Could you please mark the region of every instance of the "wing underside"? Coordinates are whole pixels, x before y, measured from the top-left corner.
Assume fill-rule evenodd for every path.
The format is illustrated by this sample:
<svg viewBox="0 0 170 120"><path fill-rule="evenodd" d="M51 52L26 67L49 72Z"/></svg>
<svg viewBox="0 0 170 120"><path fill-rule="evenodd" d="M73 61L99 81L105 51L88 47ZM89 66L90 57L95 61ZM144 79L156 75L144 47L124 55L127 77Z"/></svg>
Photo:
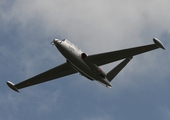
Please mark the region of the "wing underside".
<svg viewBox="0 0 170 120"><path fill-rule="evenodd" d="M89 55L88 58L90 61L99 66L113 62L126 58L140 54L156 49L162 47L160 48L166 49L164 48L162 43L156 39L156 43L154 40L155 44L153 44L137 47L126 49L120 50L104 53L93 55Z"/></svg>
<svg viewBox="0 0 170 120"><path fill-rule="evenodd" d="M41 83L56 79L57 78L58 78L72 74L77 73L77 71L68 63L65 63L61 64L61 65L47 71L36 76L26 80L15 85L13 83L12 87L13 87L12 89L14 90L13 88L17 89L16 90L14 91L18 91L17 90L18 89L24 88L27 87ZM11 82L8 81L7 85L8 83L8 87L10 83L11 86Z"/></svg>

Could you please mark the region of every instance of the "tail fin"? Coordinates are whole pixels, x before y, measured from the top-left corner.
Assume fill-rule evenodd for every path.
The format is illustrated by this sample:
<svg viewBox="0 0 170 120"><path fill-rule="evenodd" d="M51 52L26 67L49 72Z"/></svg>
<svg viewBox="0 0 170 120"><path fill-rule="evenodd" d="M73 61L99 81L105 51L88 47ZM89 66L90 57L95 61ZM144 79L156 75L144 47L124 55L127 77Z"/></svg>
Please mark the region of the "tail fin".
<svg viewBox="0 0 170 120"><path fill-rule="evenodd" d="M116 75L122 70L133 57L129 57L124 60L114 68L108 73L107 74L107 78L109 81L110 83Z"/></svg>

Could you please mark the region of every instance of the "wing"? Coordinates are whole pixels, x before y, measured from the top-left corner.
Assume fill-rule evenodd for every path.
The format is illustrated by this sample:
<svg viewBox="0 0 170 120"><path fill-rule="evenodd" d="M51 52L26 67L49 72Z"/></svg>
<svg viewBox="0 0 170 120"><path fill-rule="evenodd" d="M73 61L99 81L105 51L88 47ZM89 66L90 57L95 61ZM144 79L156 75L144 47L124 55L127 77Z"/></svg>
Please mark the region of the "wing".
<svg viewBox="0 0 170 120"><path fill-rule="evenodd" d="M165 49L163 45L158 39L154 38L153 40L155 44L148 45L137 47L121 50L115 51L104 53L93 55L89 55L88 58L90 61L99 66L113 62L126 58L136 55L146 52L159 48L161 48Z"/></svg>
<svg viewBox="0 0 170 120"><path fill-rule="evenodd" d="M31 86L37 84L45 82L58 78L72 74L77 73L77 71L68 63L63 63L65 64L61 64L61 65L47 71L36 76L26 80L15 85L12 82L8 81L7 83L9 87L18 92L19 92L18 89L19 89Z"/></svg>

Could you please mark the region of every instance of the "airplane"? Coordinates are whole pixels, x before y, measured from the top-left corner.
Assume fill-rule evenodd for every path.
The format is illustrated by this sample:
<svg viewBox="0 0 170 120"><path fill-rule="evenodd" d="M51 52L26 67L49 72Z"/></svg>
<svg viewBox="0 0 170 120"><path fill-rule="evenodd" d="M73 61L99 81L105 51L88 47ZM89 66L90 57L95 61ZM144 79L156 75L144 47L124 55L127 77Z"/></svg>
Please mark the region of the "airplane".
<svg viewBox="0 0 170 120"><path fill-rule="evenodd" d="M66 62L60 65L40 74L26 80L17 84L15 84L9 81L6 82L9 87L13 90L17 92L19 92L19 88L20 89L27 87L45 82L59 78L73 74L78 73L79 73L83 76L92 81L97 81L107 87L110 88L112 87L111 82L115 77L127 64L133 57L133 56L146 52L159 48L161 48L165 50L165 48L161 41L156 38L153 38L153 40L154 44L151 44L137 47L120 50L103 53L91 55L89 55L83 52L75 45L68 40L66 39L61 40L57 39L54 39L51 43L51 44L56 46L56 47L60 52L66 59ZM100 66L113 62L117 61L123 59L125 59L124 60L106 74L102 69Z"/></svg>

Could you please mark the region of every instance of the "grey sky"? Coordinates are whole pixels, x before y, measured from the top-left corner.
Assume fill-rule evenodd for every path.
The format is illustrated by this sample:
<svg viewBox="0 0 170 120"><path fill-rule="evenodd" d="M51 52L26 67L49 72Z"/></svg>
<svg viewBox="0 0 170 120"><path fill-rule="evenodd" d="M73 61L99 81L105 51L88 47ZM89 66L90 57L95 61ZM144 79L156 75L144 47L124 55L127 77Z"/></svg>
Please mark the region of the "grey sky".
<svg viewBox="0 0 170 120"><path fill-rule="evenodd" d="M153 119L158 120L169 120L170 116L169 77L170 58L169 53L170 41L170 17L168 12L170 9L168 0L145 0L141 1L131 0L126 1L114 0L84 0L80 1L76 0L50 0L46 1L36 0L23 1L17 0L13 1L9 0L0 0L0 7L0 65L1 63L0 72L1 81L0 88L0 119L5 120L35 120L39 119L44 120L50 119L71 120L124 120L149 120ZM17 83L65 62L65 59L54 46L49 43L55 38L61 39L66 38L70 40L85 52L92 54L143 45L153 43L152 38L156 37L162 41L166 47L166 51L159 49L133 58L132 60L125 68L112 82L113 88L109 89L96 82L92 82L77 74L28 88L22 89L20 95L9 89L5 83L8 80ZM117 64L113 63L103 67L106 73Z"/></svg>

